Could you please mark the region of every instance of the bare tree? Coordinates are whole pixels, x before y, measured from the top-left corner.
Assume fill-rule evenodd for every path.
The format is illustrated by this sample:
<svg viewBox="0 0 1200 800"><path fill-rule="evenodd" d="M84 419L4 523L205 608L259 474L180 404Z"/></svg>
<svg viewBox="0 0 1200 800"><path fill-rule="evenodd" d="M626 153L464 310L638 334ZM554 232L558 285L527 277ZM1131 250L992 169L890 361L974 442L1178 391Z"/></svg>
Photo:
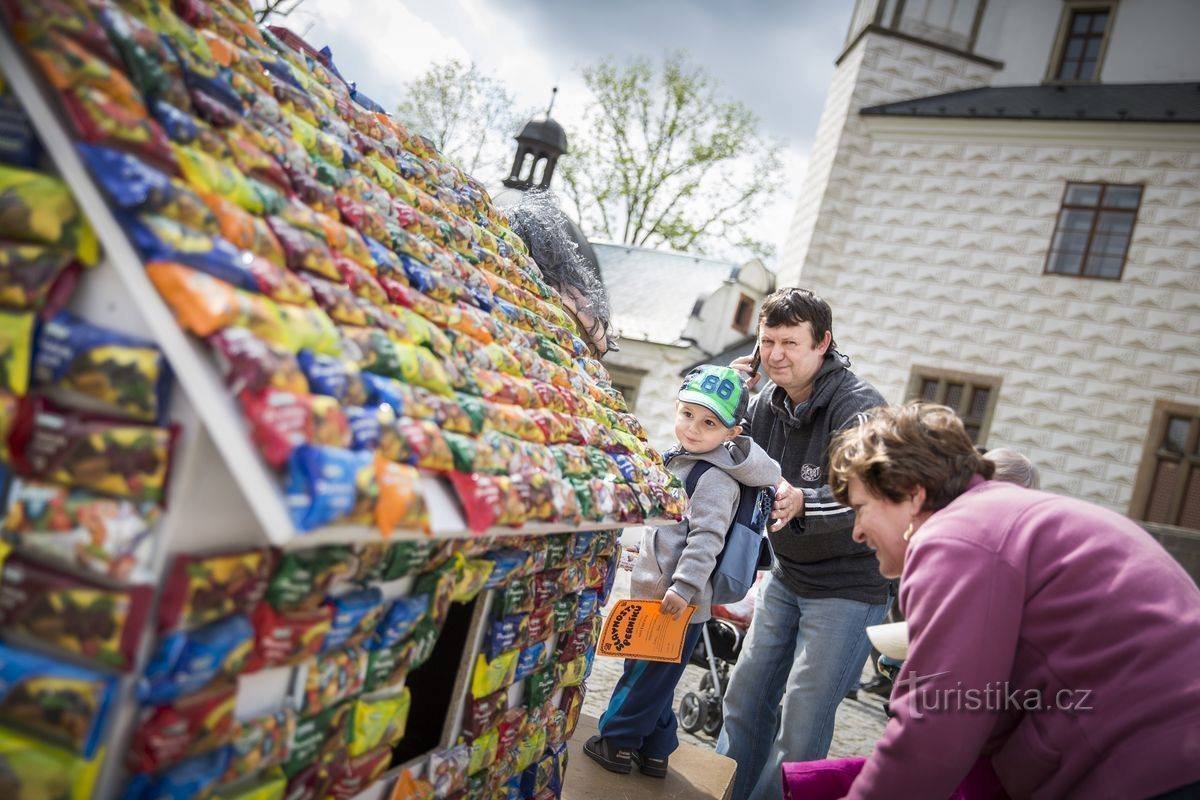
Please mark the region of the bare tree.
<svg viewBox="0 0 1200 800"><path fill-rule="evenodd" d="M282 18L288 16L302 4L303 0L257 0L254 4L254 13L256 22L261 26L276 17Z"/></svg>
<svg viewBox="0 0 1200 800"><path fill-rule="evenodd" d="M657 70L646 58L620 63L610 58L582 69L582 77L594 96L581 131L572 134L572 153L561 162L567 193L583 226L591 233L620 242L642 246L662 245L684 251L732 250L770 256L772 247L751 237L749 228L784 182L780 144L760 135L758 118L742 103L723 98L718 82L705 69L691 63L684 52L666 55Z"/></svg>
<svg viewBox="0 0 1200 800"><path fill-rule="evenodd" d="M510 141L522 119L529 114L517 108L515 98L501 81L480 69L474 62L464 63L455 58L431 66L420 76L406 85L405 99L398 105L398 116L415 131L428 136L442 153L472 176L482 169L504 169L511 154Z"/></svg>

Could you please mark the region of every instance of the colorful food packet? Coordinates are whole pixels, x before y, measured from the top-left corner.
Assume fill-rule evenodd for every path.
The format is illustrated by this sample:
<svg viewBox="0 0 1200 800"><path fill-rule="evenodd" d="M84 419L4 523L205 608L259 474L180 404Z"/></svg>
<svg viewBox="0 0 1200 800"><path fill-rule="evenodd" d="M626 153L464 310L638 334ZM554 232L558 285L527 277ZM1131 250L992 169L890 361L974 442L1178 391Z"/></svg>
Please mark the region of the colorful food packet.
<svg viewBox="0 0 1200 800"><path fill-rule="evenodd" d="M349 755L356 757L381 744L392 746L404 736L411 700L411 693L405 686L400 691L388 694L377 694L367 698L355 700L350 730Z"/></svg>
<svg viewBox="0 0 1200 800"><path fill-rule="evenodd" d="M297 722L296 713L290 709L284 709L274 713L237 724L235 735L230 744L232 751L228 767L222 779L222 783L237 781L244 777L282 764L286 757L288 745L292 739ZM270 770L267 774L270 780L282 779L282 773L277 770ZM276 794L264 794L268 798L280 798L282 789L281 783Z"/></svg>
<svg viewBox="0 0 1200 800"><path fill-rule="evenodd" d="M496 659L501 653L514 649L518 649L523 646L526 635L528 620L528 614L514 614L494 620L489 624L484 640L483 651L489 659Z"/></svg>
<svg viewBox="0 0 1200 800"><path fill-rule="evenodd" d="M236 732L234 713L237 689L236 683L218 685L168 704L145 710L135 731L126 756L126 765L132 771L156 771L189 757L203 753L231 742Z"/></svg>
<svg viewBox="0 0 1200 800"><path fill-rule="evenodd" d="M332 609L332 621L330 629L324 639L320 653L325 653L348 647L358 647L371 635L385 610L380 589L377 586L353 591L332 598L326 603Z"/></svg>
<svg viewBox="0 0 1200 800"><path fill-rule="evenodd" d="M232 393L238 395L244 390L257 391L267 388L272 388L294 393L308 392L308 384L295 355L282 348L270 344L245 328L227 328L212 335L208 341L216 355L219 366Z"/></svg>
<svg viewBox="0 0 1200 800"><path fill-rule="evenodd" d="M162 427L105 421L75 412L62 411L41 397L28 399L22 406L10 437L14 461L25 474L116 496L161 503L165 498L171 451L176 433L175 427Z"/></svg>
<svg viewBox="0 0 1200 800"><path fill-rule="evenodd" d="M309 765L322 760L328 755L343 752L348 734L347 728L353 704L346 702L332 707L318 713L301 718L297 724L288 748L288 755L284 767L285 775L294 776Z"/></svg>
<svg viewBox="0 0 1200 800"><path fill-rule="evenodd" d="M465 603L473 600L486 584L495 564L491 560L479 558L480 559L463 559L461 568L456 570L457 576L451 595L451 601Z"/></svg>
<svg viewBox="0 0 1200 800"><path fill-rule="evenodd" d="M312 611L277 612L267 603L260 603L251 616L255 631L254 653L246 667L252 671L272 666L281 666L299 663L320 653L324 640L332 625L333 610L331 606L324 605Z"/></svg>
<svg viewBox="0 0 1200 800"><path fill-rule="evenodd" d="M574 627L578 609L579 599L577 595L573 594L554 601L553 606L553 616L554 630L560 634Z"/></svg>
<svg viewBox="0 0 1200 800"><path fill-rule="evenodd" d="M95 264L101 257L96 237L66 184L54 176L0 164L0 238L39 243L70 249L83 264Z"/></svg>
<svg viewBox="0 0 1200 800"><path fill-rule="evenodd" d="M268 388L256 392L246 391L238 397L244 416L249 424L251 437L267 464L275 469L282 467L297 446L307 443L318 443L344 447L350 444L350 428L345 416L332 398L287 392Z"/></svg>
<svg viewBox="0 0 1200 800"><path fill-rule="evenodd" d="M172 143L172 147L183 175L189 184L198 191L214 193L231 201L252 214L261 215L273 213L282 207L282 199L277 191L260 182L246 177L237 167L214 158L203 151L189 146Z"/></svg>
<svg viewBox="0 0 1200 800"><path fill-rule="evenodd" d="M312 291L298 276L264 258L237 248L219 236L206 234L161 215L153 214L140 214L135 216L125 215L122 220L127 233L145 262L160 261L184 264L245 291L262 294L282 303L306 304L312 301Z"/></svg>
<svg viewBox="0 0 1200 800"><path fill-rule="evenodd" d="M232 752L230 747L225 746L191 758L162 772L154 773L136 773L131 777L122 800L186 800L190 798L203 797L218 783L227 769Z"/></svg>
<svg viewBox="0 0 1200 800"><path fill-rule="evenodd" d="M192 268L172 262L155 262L147 264L147 272L156 288L170 307L180 325L198 336L207 337L227 327L242 327L274 345L286 347L294 341L293 335L286 327L278 306L265 297L238 289L230 284Z"/></svg>
<svg viewBox="0 0 1200 800"><path fill-rule="evenodd" d="M481 734L473 739L471 745L470 758L468 764L468 771L472 776L493 765L497 759L498 741L499 736L497 730L493 729Z"/></svg>
<svg viewBox="0 0 1200 800"><path fill-rule="evenodd" d="M222 619L191 631L177 631L161 638L152 655L137 689L138 698L143 704L160 705L199 690L220 678L232 678L241 672L252 652L255 632L249 618L240 614Z"/></svg>
<svg viewBox="0 0 1200 800"><path fill-rule="evenodd" d="M410 770L405 769L398 775L387 800L434 800L435 792L432 783L424 779L413 776Z"/></svg>
<svg viewBox="0 0 1200 800"><path fill-rule="evenodd" d="M381 745L356 757L336 760L331 763L329 769L330 782L326 791L329 798L336 800L350 800L365 791L387 770L392 758L392 748L386 745Z"/></svg>
<svg viewBox="0 0 1200 800"><path fill-rule="evenodd" d="M179 554L175 556L164 584L164 590L159 600L158 630L163 631L178 628L192 628L232 614L247 613L257 606L264 595L273 566L271 551L263 549L250 550L210 555Z"/></svg>
<svg viewBox="0 0 1200 800"><path fill-rule="evenodd" d="M237 781L231 785L219 787L212 796L213 800L284 800L288 780L281 770L277 769L267 769L248 783ZM247 775L238 766L238 754L235 750L230 757L230 762L222 779L222 784L227 781L229 775ZM274 744L271 742L263 742L263 744ZM256 758L258 754L251 752Z"/></svg>
<svg viewBox="0 0 1200 800"><path fill-rule="evenodd" d="M390 461L377 452L374 457L375 469L375 480L378 492L375 504L375 524L382 535L386 537L391 535L397 527L428 532L430 523L428 510L422 490L420 475L415 467Z"/></svg>
<svg viewBox="0 0 1200 800"><path fill-rule="evenodd" d="M368 664L368 653L355 647L319 655L308 667L303 702L303 712L308 716L359 694L363 690Z"/></svg>
<svg viewBox="0 0 1200 800"><path fill-rule="evenodd" d="M550 653L545 642L538 641L530 644L521 650L513 680L522 680L543 667L550 661Z"/></svg>
<svg viewBox="0 0 1200 800"><path fill-rule="evenodd" d="M25 395L29 389L31 366L31 359L33 354L36 317L33 312L21 312L17 313L0 311L0 390L19 395Z"/></svg>
<svg viewBox="0 0 1200 800"><path fill-rule="evenodd" d="M37 353L33 365L33 380L40 388L61 390L71 396L86 398L139 421L156 422L165 417L172 376L165 358L157 346L152 342L92 324L66 311L61 311L42 325L38 336Z"/></svg>
<svg viewBox="0 0 1200 800"><path fill-rule="evenodd" d="M578 686L582 683L590 667L590 661L586 654L565 663L557 663L557 682L559 686L566 687Z"/></svg>
<svg viewBox="0 0 1200 800"><path fill-rule="evenodd" d="M484 697L469 699L465 708L463 726L464 732L473 737L479 735L495 726L505 712L508 706L508 699L507 692L501 691Z"/></svg>
<svg viewBox="0 0 1200 800"><path fill-rule="evenodd" d="M525 688L525 702L526 708L532 710L541 706L549 700L556 686L556 676L555 665L551 664L527 678Z"/></svg>
<svg viewBox="0 0 1200 800"><path fill-rule="evenodd" d="M470 750L468 744L460 744L446 750L435 752L430 757L429 771L438 798L451 798L466 788Z"/></svg>
<svg viewBox="0 0 1200 800"><path fill-rule="evenodd" d="M300 366L307 380L309 390L315 394L328 395L347 405L361 405L367 402L367 393L360 370L357 365L337 357L301 350L297 357Z"/></svg>
<svg viewBox="0 0 1200 800"><path fill-rule="evenodd" d="M385 649L369 650L364 690L370 692L397 685L404 680L412 665L412 658L417 651L406 641L401 645Z"/></svg>
<svg viewBox="0 0 1200 800"><path fill-rule="evenodd" d="M112 206L121 211L158 215L175 221L192 230L211 235L219 234L220 228L217 218L201 196L184 182L128 153L96 145L81 143L76 147L94 179L106 196Z"/></svg>
<svg viewBox="0 0 1200 800"><path fill-rule="evenodd" d="M381 426L379 452L384 458L437 472L448 472L454 469L455 464L453 455L438 424L430 420L419 420L400 418L392 424Z"/></svg>
<svg viewBox="0 0 1200 800"><path fill-rule="evenodd" d="M171 172L177 171L174 155L170 147L170 141L158 122L142 108L132 110L114 101L104 92L90 86L81 86L60 95L61 105L77 139L84 142L127 150Z"/></svg>
<svg viewBox="0 0 1200 800"><path fill-rule="evenodd" d="M533 577L514 579L503 587L499 596L499 613L503 616L509 616L522 613L528 613L534 610L534 598L532 589Z"/></svg>
<svg viewBox="0 0 1200 800"><path fill-rule="evenodd" d="M43 655L23 650L0 642L0 722L36 735L62 746L85 758L91 758L99 748L107 713L112 702L117 683L115 678L58 661Z"/></svg>
<svg viewBox="0 0 1200 800"><path fill-rule="evenodd" d="M289 479L286 492L287 501L294 524L301 530L310 530L333 522L353 513L359 498L359 473L364 470L370 472L373 479L374 454L334 447L314 445L301 445L294 450L289 459Z"/></svg>
<svg viewBox="0 0 1200 800"><path fill-rule="evenodd" d="M58 747L53 746L9 728L0 728L0 773L5 775L6 797L12 800L45 800L50 797L59 800L90 800L102 763L101 759L86 760Z"/></svg>
<svg viewBox="0 0 1200 800"><path fill-rule="evenodd" d="M328 246L318 235L295 226L281 217L274 216L267 219L268 224L283 249L288 268L300 272L307 272L332 281L340 281L340 274Z"/></svg>
<svg viewBox="0 0 1200 800"><path fill-rule="evenodd" d="M527 615L526 636L526 642L542 641L546 639L554 632L553 623L553 607L542 607L531 612Z"/></svg>
<svg viewBox="0 0 1200 800"><path fill-rule="evenodd" d="M212 211L216 218L221 236L236 247L256 254L281 267L287 266L285 253L282 246L265 220L246 211L235 203L215 194L208 193L199 195Z"/></svg>
<svg viewBox="0 0 1200 800"><path fill-rule="evenodd" d="M71 250L53 246L5 241L0 241L0 307L14 311L41 311L45 314L53 314L66 302L79 276L80 268Z"/></svg>
<svg viewBox="0 0 1200 800"><path fill-rule="evenodd" d="M494 659L488 659L481 653L477 655L472 675L471 692L473 697L478 698L486 696L502 689L512 684L520 654L520 649L514 649L501 654Z"/></svg>
<svg viewBox="0 0 1200 800"><path fill-rule="evenodd" d="M343 335L357 345L362 355L358 363L363 370L425 388L448 397L453 396L449 376L438 358L422 347L395 342L380 330L363 328L344 328Z"/></svg>
<svg viewBox="0 0 1200 800"><path fill-rule="evenodd" d="M11 554L4 560L0 575L0 622L10 632L28 636L116 668L125 669L132 665L149 610L153 592L150 586L137 586L121 589L104 586L78 577L61 574L16 554Z"/></svg>
<svg viewBox="0 0 1200 800"><path fill-rule="evenodd" d="M266 593L266 600L278 610L314 610L322 603L329 587L336 581L350 572L353 564L353 554L350 546L340 545L327 546L285 551L280 554Z"/></svg>
<svg viewBox="0 0 1200 800"><path fill-rule="evenodd" d="M366 642L365 647L370 650L391 649L408 637L422 620L426 618L430 610L430 598L428 594L418 594L399 598L392 602L380 621L371 639Z"/></svg>
<svg viewBox="0 0 1200 800"><path fill-rule="evenodd" d="M84 490L70 489L61 485L15 478L8 488L6 516L3 525L3 538L15 547L69 564L112 579L136 582L149 582L151 578L152 532L159 515L158 506L101 496Z"/></svg>

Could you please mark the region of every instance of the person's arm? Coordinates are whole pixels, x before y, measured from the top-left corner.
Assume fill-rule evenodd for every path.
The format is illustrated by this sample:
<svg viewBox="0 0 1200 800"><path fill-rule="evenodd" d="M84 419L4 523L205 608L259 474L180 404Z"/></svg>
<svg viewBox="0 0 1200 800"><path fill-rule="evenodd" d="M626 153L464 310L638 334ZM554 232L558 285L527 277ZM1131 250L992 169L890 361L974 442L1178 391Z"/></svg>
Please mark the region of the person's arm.
<svg viewBox="0 0 1200 800"><path fill-rule="evenodd" d="M685 603L691 603L707 584L714 570L740 498L740 485L720 469L713 468L704 473L699 480L690 502L688 516L689 527L686 543L672 574L670 590L680 596Z"/></svg>
<svg viewBox="0 0 1200 800"><path fill-rule="evenodd" d="M827 482L816 488L797 487L795 491L803 498L802 508L794 515L793 528L802 533L825 533L842 530L851 531L854 525L854 513L849 507L841 505L834 497L832 490ZM856 391L835 400L830 411L830 446L837 433L857 425L861 414L885 402L872 388L870 391Z"/></svg>
<svg viewBox="0 0 1200 800"><path fill-rule="evenodd" d="M1012 566L972 543L954 539L937 541L932 529L910 548L901 599L908 616L910 640L908 655L890 698L891 721L846 798L852 799L949 797L977 760L1000 714L1000 701L1005 696L1018 641L1025 596L1024 579Z"/></svg>

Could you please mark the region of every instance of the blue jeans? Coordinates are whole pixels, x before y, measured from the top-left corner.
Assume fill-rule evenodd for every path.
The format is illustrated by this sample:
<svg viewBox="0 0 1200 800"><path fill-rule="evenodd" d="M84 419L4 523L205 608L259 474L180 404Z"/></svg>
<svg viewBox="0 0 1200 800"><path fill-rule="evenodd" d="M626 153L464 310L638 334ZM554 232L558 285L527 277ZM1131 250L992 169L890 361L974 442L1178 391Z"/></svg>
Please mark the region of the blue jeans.
<svg viewBox="0 0 1200 800"><path fill-rule="evenodd" d="M760 582L750 629L732 674L723 704L724 722L716 750L738 763L731 800L780 800L782 796L781 764L786 761L807 761L825 758L831 742L837 707L853 686L857 685L871 647L864 628L883 622L889 603L873 604L839 598L815 599L798 597L771 574Z"/></svg>

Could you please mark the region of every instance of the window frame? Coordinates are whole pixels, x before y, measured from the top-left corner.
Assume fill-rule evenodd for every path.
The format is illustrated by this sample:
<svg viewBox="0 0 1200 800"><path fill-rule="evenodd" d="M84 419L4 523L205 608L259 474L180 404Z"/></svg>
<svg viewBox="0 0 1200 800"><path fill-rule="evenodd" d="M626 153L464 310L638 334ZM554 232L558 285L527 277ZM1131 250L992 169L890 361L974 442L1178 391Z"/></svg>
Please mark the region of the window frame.
<svg viewBox="0 0 1200 800"><path fill-rule="evenodd" d="M1200 528L1190 528L1179 525L1178 521L1182 511L1192 470L1200 470L1200 405L1193 405L1159 398L1154 406L1136 477L1128 514L1133 519L1143 524L1186 531L1200 531ZM1178 462L1182 467L1175 479L1176 483L1173 491L1169 516L1172 522L1152 522L1146 519L1156 473L1162 460L1164 439L1170 419L1183 417L1191 420L1183 453L1178 455Z"/></svg>
<svg viewBox="0 0 1200 800"><path fill-rule="evenodd" d="M912 365L904 401L922 400L922 386L925 381L932 380L939 382L934 402L943 405L949 384L955 383L964 385L963 396L954 410L959 419L966 422L963 412L969 411L975 392L979 388L987 388L989 392L987 404L979 424L979 431L974 444L985 447L990 430L1003 381L1002 377L922 365Z"/></svg>
<svg viewBox="0 0 1200 800"><path fill-rule="evenodd" d="M611 384L621 392L631 413L636 407L637 401L641 393L641 386L648 372L639 368L607 363L605 365L609 372Z"/></svg>
<svg viewBox="0 0 1200 800"><path fill-rule="evenodd" d="M1064 0L1055 41L1046 71L1045 83L1066 84L1089 84L1101 82L1101 76L1113 29L1113 25L1118 4L1115 0ZM1106 11L1108 15L1097 55L1095 73L1091 79L1063 79L1058 77L1062 64L1070 34L1071 24L1075 13Z"/></svg>
<svg viewBox="0 0 1200 800"><path fill-rule="evenodd" d="M1043 268L1043 275L1059 277L1114 281L1120 282L1123 278L1124 269L1128 262L1128 255L1145 193L1145 184L1110 183L1098 181L1065 181L1062 195L1049 242ZM1111 212L1128 213L1132 215L1132 222L1121 258L1120 270L1116 276L1094 275L1085 272L1101 212ZM1064 210L1090 211L1095 214L1088 232L1087 242L1081 257L1079 273L1058 272L1051 269L1052 260L1055 255L1055 240L1059 233L1061 216ZM1136 186L1139 190L1138 205L1134 209L1110 207L1103 204L1107 189L1114 186L1127 188ZM1101 186L1101 198L1097 206L1086 206L1067 204L1067 198L1072 186Z"/></svg>
<svg viewBox="0 0 1200 800"><path fill-rule="evenodd" d="M735 307L735 312L732 327L733 330L749 335L754 321L754 310L756 303L753 297L744 293L740 293L739 298ZM739 317L744 307L748 309L744 325L739 325Z"/></svg>

